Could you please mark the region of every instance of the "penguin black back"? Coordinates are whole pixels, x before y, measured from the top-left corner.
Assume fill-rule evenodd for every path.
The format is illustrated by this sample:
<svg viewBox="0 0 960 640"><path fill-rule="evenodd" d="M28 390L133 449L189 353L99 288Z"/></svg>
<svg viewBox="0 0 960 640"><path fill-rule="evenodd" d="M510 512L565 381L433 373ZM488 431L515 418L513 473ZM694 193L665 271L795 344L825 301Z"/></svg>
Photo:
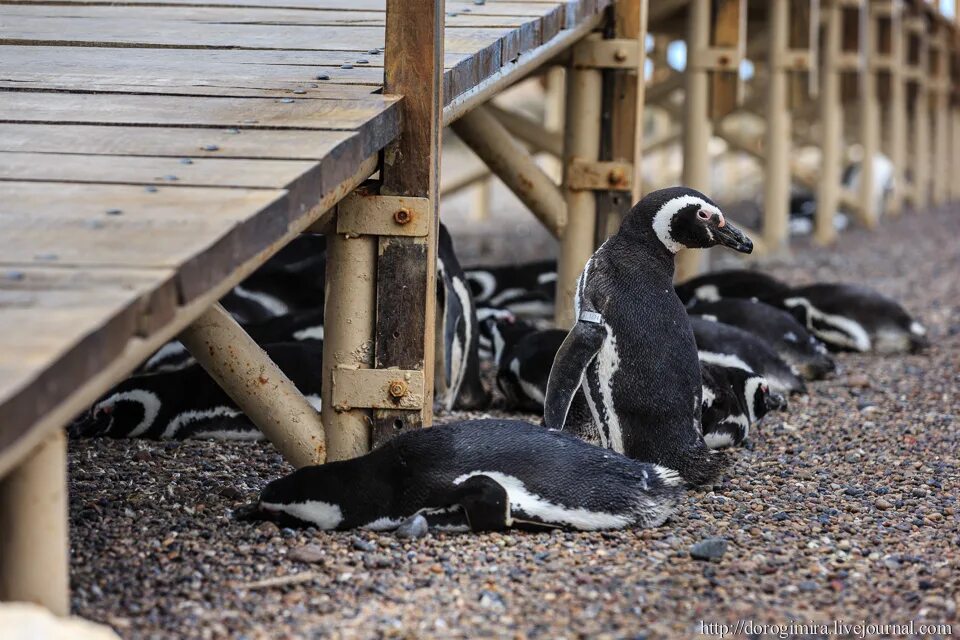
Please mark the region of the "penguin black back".
<svg viewBox="0 0 960 640"><path fill-rule="evenodd" d="M791 289L789 285L767 274L756 271L743 269L731 269L707 273L688 280L676 286L677 295L684 303L689 305L698 302L711 302L727 298L755 298L762 301L779 300Z"/></svg>

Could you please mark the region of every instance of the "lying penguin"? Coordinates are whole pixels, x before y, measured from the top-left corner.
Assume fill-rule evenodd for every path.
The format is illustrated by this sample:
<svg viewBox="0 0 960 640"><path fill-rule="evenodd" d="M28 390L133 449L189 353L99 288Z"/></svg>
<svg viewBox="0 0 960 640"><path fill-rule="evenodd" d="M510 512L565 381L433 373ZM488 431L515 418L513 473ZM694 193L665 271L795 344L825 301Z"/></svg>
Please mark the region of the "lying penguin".
<svg viewBox="0 0 960 640"><path fill-rule="evenodd" d="M566 336L566 332L558 329L538 330L533 324L517 319L490 319L485 324L485 330L490 334L494 350L494 361L497 365L497 383L507 402L507 408L522 411L542 413L550 368L558 351Z"/></svg>
<svg viewBox="0 0 960 640"><path fill-rule="evenodd" d="M808 380L819 380L836 371L836 363L829 355L825 345L812 335L788 312L755 300L728 298L709 303L698 303L689 309L690 313L710 320L714 320L743 329L766 341L781 358Z"/></svg>
<svg viewBox="0 0 960 640"><path fill-rule="evenodd" d="M704 439L708 446L713 449L740 445L748 438L750 427L760 421L768 412L785 408L786 402L782 395L771 392L765 378L745 369L701 362L701 372L703 381L702 400L703 417L702 424Z"/></svg>
<svg viewBox="0 0 960 640"><path fill-rule="evenodd" d="M703 194L683 186L651 192L630 210L619 229L590 257L578 281L575 303L576 322L561 346L549 376L545 406L545 426L562 429L577 390L583 388L600 441L604 446L637 459L651 461L677 470L687 482L697 485L712 481L725 466L725 458L706 447L701 431L701 378L697 347L686 311L673 289L674 257L683 248L705 248L720 244L744 253L752 252L752 241L726 220L719 208Z"/></svg>
<svg viewBox="0 0 960 640"><path fill-rule="evenodd" d="M275 521L285 526L310 526L326 530L365 529L390 531L415 514L422 514L432 526L449 530L487 531L518 527L593 530L658 526L666 520L682 496L681 479L674 470L638 461L588 444L566 434L550 431L527 422L502 420L474 420L403 433L362 457L303 468L266 485L250 517Z"/></svg>
<svg viewBox="0 0 960 640"><path fill-rule="evenodd" d="M465 275L470 284L473 295L478 305L507 309L519 317L528 318L552 318L555 305L555 291L557 275L557 260L544 260L525 264L490 267L476 266L466 270Z"/></svg>
<svg viewBox="0 0 960 640"><path fill-rule="evenodd" d="M707 273L688 280L674 287L678 296L688 307L696 303L713 302L728 298L744 298L765 301L780 299L791 290L789 285L767 274L756 271L743 269L731 269Z"/></svg>
<svg viewBox="0 0 960 640"><path fill-rule="evenodd" d="M228 440L261 440L263 435L199 364L195 363L179 370L132 376L115 387L68 427L71 437L98 437L168 439L183 440L193 438ZM265 346L266 352L319 411L322 352L322 344L282 343Z"/></svg>
<svg viewBox="0 0 960 640"><path fill-rule="evenodd" d="M826 283L793 288L788 295L779 300L780 305L789 310L818 337L833 349L886 354L919 352L929 346L925 327L909 315L904 308L895 301L869 288L852 284Z"/></svg>
<svg viewBox="0 0 960 640"><path fill-rule="evenodd" d="M748 270L728 270L706 274L693 279L677 287L677 293L690 307L698 301L712 302L722 298L753 298L789 311L818 338L833 349L885 354L917 352L930 346L924 326L913 318L899 303L867 287L840 283L823 283L797 287L793 287L768 275Z"/></svg>
<svg viewBox="0 0 960 640"><path fill-rule="evenodd" d="M806 386L803 380L794 369L780 358L766 342L750 333L731 325L691 315L690 322L698 349L698 356L701 362L739 368L762 375L775 392L784 396L794 393L806 393Z"/></svg>

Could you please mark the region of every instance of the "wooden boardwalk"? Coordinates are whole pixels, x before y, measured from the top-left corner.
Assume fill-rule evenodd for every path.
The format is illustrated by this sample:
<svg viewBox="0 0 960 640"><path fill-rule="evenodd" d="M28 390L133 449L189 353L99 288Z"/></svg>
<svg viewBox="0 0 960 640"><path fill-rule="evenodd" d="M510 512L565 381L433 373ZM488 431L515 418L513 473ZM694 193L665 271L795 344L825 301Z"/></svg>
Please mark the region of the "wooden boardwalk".
<svg viewBox="0 0 960 640"><path fill-rule="evenodd" d="M119 2L69 1L63 2L0 2L0 321L0 477L42 437L37 424L56 429L178 331L263 260L312 223L375 169L377 153L398 135L400 97L383 95L385 0L126 0ZM447 119L487 85L506 84L526 60L551 52L554 43L592 28L606 2L594 0L512 2L446 3L444 97Z"/></svg>

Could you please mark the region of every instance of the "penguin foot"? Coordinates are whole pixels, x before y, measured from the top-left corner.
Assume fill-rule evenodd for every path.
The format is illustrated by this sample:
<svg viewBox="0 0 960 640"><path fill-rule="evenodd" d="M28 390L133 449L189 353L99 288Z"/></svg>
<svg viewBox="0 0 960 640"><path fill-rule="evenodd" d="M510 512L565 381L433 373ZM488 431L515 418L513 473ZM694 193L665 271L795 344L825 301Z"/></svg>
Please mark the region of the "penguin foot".
<svg viewBox="0 0 960 640"><path fill-rule="evenodd" d="M699 486L711 483L717 479L730 464L730 457L724 452L710 449L704 442L698 448L685 450L679 454L674 462L664 465L670 468L676 469L685 482L692 486Z"/></svg>

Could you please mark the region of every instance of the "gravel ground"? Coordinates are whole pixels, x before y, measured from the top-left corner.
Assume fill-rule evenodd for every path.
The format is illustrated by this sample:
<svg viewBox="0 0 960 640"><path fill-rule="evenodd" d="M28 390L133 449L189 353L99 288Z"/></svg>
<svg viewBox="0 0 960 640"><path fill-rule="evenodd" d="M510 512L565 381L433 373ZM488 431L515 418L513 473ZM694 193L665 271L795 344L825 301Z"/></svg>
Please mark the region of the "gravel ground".
<svg viewBox="0 0 960 640"><path fill-rule="evenodd" d="M790 280L835 279L864 282L899 299L927 324L935 346L927 355L890 358L844 355L837 378L813 385L810 396L794 400L788 414L769 416L719 485L689 495L674 517L659 529L605 533L434 535L410 542L379 534L278 530L275 525L232 522L231 510L289 468L267 444L79 441L70 444L73 606L77 614L109 624L127 638L464 637L715 637L724 629L703 624L759 624L908 623L950 624L960 634L960 534L957 408L960 403L960 211L935 211L886 222L877 233L846 233L838 250L797 249L793 258L770 266ZM724 556L711 562L691 558L690 546L716 536L730 541ZM763 636L756 625L739 629L746 635Z"/></svg>

